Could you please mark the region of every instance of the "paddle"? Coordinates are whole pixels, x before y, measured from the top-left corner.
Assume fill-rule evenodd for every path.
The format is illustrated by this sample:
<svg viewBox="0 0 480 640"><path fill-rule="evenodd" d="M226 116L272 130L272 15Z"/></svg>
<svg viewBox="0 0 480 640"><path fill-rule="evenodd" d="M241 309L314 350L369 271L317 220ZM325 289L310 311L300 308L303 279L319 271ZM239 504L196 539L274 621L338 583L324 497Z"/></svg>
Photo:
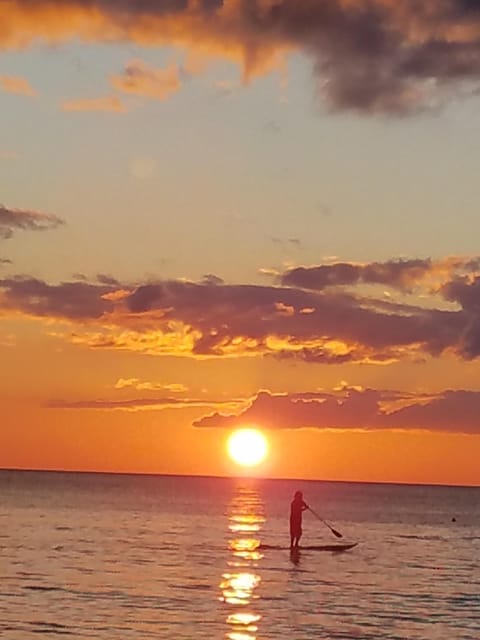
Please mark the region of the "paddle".
<svg viewBox="0 0 480 640"><path fill-rule="evenodd" d="M331 532L338 538L342 538L343 536L341 533L336 530L322 518L310 507L307 508L312 512L312 514L317 518L330 529Z"/></svg>

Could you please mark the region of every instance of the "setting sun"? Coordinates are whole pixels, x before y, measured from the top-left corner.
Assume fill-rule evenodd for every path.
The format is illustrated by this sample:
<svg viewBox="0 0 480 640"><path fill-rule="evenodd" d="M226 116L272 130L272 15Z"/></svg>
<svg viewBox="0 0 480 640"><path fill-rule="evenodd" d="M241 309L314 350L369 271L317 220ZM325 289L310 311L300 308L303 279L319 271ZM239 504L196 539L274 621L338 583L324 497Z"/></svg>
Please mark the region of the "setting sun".
<svg viewBox="0 0 480 640"><path fill-rule="evenodd" d="M233 461L242 466L250 467L261 463L268 456L268 442L264 435L259 431L255 429L241 429L234 432L229 438L227 444L228 453Z"/></svg>

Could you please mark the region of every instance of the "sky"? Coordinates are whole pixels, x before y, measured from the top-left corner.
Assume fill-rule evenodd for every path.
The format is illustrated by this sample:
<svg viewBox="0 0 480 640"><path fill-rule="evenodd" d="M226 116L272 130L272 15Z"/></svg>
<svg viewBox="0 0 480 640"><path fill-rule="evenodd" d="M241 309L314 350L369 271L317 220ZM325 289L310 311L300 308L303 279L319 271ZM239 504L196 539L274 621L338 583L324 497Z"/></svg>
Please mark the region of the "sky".
<svg viewBox="0 0 480 640"><path fill-rule="evenodd" d="M226 455L226 442L233 429L246 426L262 429L270 443L270 456L254 473L271 477L480 486L480 181L480 8L472 0L341 0L115 0L0 0L0 467L150 473L229 475L239 471Z"/></svg>

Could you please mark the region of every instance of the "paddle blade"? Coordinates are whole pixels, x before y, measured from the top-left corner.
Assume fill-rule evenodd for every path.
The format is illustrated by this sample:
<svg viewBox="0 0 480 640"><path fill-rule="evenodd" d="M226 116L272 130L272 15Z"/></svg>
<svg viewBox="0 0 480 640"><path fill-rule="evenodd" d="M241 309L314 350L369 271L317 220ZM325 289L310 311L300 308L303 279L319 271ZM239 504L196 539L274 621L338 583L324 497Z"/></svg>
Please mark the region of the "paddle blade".
<svg viewBox="0 0 480 640"><path fill-rule="evenodd" d="M330 529L334 535L338 538L342 538L343 536L342 534L333 528L330 527Z"/></svg>

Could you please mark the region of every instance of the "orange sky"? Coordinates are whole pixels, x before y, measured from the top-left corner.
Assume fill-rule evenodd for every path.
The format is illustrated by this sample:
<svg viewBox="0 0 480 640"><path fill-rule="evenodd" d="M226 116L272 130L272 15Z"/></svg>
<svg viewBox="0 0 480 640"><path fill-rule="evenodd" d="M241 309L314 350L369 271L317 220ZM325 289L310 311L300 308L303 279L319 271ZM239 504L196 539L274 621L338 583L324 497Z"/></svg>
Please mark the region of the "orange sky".
<svg viewBox="0 0 480 640"><path fill-rule="evenodd" d="M264 388L267 377L276 386L288 384L289 377L276 362L266 363L264 372L258 371L255 359L224 362L214 360L192 363L187 359L168 358L168 365L157 357L107 351L96 352L84 347L72 346L44 336L37 325L32 335L27 330L31 324L23 322L18 324L17 345L2 347L2 361L10 373L2 392L2 428L0 432L0 467L187 474L228 475L242 471L227 458L226 441L231 428L194 428L193 423L216 410L239 414L239 405L227 403L234 398L247 406L258 385ZM341 429L269 429L265 431L271 446L269 459L252 472L272 477L320 478L342 480L435 483L478 485L479 436L457 433L435 433L430 430L369 430L367 423L363 430ZM204 398L205 406L169 408L158 406L138 408L50 408L46 405L67 396L71 402L106 399L160 398L173 396ZM160 383L181 384L189 391L163 392ZM290 387L302 389L312 374L307 369ZM381 374L374 365L367 366L364 373ZM326 371L326 379L340 375L337 366L334 371ZM134 377L143 373L143 383ZM144 387L139 393L132 385ZM123 375L123 383L115 385ZM261 429L262 422L253 424Z"/></svg>
<svg viewBox="0 0 480 640"><path fill-rule="evenodd" d="M480 127L479 17L469 6L449 0L421 4L383 0L331 0L319 3L282 0L176 0L166 3L118 3L108 0L0 0L0 108L0 467L221 475L239 472L224 450L228 434L243 425L263 428L271 444L271 457L255 471L273 477L480 485L480 278L478 192L480 149L473 134Z"/></svg>

